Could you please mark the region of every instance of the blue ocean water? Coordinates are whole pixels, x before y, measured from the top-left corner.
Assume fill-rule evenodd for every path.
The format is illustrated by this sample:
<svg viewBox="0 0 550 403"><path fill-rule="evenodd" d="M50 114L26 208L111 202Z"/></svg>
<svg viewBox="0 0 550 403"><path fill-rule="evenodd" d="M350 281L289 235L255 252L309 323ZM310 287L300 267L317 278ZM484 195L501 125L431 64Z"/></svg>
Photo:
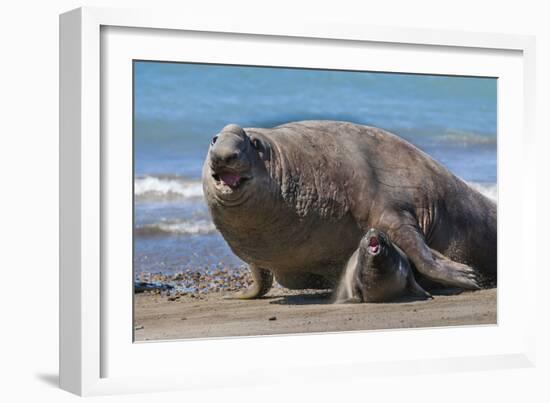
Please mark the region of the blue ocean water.
<svg viewBox="0 0 550 403"><path fill-rule="evenodd" d="M294 69L151 62L134 62L135 221L135 271L162 272L170 273L189 269L196 270L221 264L230 267L242 264L231 252L213 225L202 197L200 174L211 137L228 123L236 123L244 127L271 127L291 121L313 119L343 120L380 127L396 133L425 151L458 175L489 196L496 199L496 158L497 86L496 79L484 78Z"/></svg>

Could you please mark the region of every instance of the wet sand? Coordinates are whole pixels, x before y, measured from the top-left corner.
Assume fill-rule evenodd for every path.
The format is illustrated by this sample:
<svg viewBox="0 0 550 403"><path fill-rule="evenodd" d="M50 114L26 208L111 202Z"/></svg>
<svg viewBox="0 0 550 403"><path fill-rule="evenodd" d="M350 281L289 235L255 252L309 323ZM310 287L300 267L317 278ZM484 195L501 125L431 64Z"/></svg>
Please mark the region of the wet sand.
<svg viewBox="0 0 550 403"><path fill-rule="evenodd" d="M145 292L135 295L135 341L237 336L286 334L317 332L406 328L489 324L496 324L497 289L466 292L456 295L435 295L433 300L376 304L370 303L333 305L329 293L309 290L293 291L275 287L262 299L244 301L224 299L222 291L203 295L187 294L172 296L160 293Z"/></svg>

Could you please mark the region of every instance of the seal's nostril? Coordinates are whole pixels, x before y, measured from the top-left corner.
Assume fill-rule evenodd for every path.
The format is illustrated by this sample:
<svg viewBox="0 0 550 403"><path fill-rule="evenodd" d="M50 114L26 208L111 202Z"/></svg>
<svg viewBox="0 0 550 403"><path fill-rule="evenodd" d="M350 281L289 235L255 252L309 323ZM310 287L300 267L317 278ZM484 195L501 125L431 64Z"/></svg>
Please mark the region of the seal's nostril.
<svg viewBox="0 0 550 403"><path fill-rule="evenodd" d="M238 162L241 157L240 151L229 150L223 149L214 149L210 151L210 158L211 164L214 170L222 169L225 166L230 166L234 165Z"/></svg>
<svg viewBox="0 0 550 403"><path fill-rule="evenodd" d="M239 155L237 152L233 152L235 153L231 153L226 156L225 156L224 160L227 164L232 162L238 159Z"/></svg>

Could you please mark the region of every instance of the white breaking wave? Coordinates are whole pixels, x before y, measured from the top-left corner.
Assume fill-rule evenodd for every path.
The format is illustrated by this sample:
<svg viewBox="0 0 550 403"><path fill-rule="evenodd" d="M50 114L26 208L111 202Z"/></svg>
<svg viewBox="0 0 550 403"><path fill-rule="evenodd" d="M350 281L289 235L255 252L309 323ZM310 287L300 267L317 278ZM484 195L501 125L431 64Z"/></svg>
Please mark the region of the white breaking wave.
<svg viewBox="0 0 550 403"><path fill-rule="evenodd" d="M134 184L134 193L136 197L145 198L184 198L203 197L203 191L201 182L195 181L188 181L178 178L162 178L151 176L142 177L136 178Z"/></svg>
<svg viewBox="0 0 550 403"><path fill-rule="evenodd" d="M498 201L498 189L497 184L493 183L484 183L468 182L468 185L481 193L496 202Z"/></svg>
<svg viewBox="0 0 550 403"><path fill-rule="evenodd" d="M464 147L469 146L496 146L497 142L495 137L489 137L467 133L450 133L440 136L438 139L439 141L464 146Z"/></svg>
<svg viewBox="0 0 550 403"><path fill-rule="evenodd" d="M149 236L170 235L182 235L205 234L213 233L217 230L212 222L205 220L199 220L197 221L182 221L162 222L140 226L135 228L136 235L145 237Z"/></svg>

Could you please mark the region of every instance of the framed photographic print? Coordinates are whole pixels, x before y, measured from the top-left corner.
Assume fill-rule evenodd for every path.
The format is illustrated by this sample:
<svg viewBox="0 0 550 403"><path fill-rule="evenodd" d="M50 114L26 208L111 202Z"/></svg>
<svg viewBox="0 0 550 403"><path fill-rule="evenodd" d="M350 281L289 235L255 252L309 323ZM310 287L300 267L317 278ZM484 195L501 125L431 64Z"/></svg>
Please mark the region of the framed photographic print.
<svg viewBox="0 0 550 403"><path fill-rule="evenodd" d="M82 8L60 16L61 152L60 378L62 387L81 395L240 385L289 380L297 373L312 379L329 379L328 374L406 373L429 367L429 371L529 366L533 358L532 331L534 255L528 253L528 234L535 222L528 206L534 203L529 185L533 78L533 39L521 36L377 28L306 23L283 28L268 22L200 20L160 13Z"/></svg>

